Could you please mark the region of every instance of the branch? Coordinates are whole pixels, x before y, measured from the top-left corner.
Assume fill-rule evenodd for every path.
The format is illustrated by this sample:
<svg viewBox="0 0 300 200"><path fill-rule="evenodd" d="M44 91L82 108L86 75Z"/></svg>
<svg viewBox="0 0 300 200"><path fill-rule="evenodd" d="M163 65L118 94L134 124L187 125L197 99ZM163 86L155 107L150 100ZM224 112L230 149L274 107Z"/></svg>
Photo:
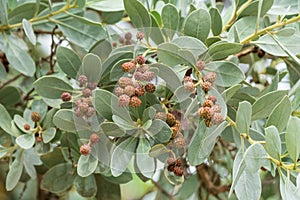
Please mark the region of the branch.
<svg viewBox="0 0 300 200"><path fill-rule="evenodd" d="M230 186L224 185L222 185L216 186L211 179L211 178L207 171L206 172L206 168L205 164L201 164L197 166L196 165L197 173L198 177L201 182L206 189L208 193L212 194L216 197L218 198L218 194L226 192L230 190Z"/></svg>
<svg viewBox="0 0 300 200"><path fill-rule="evenodd" d="M60 9L56 11L50 13L44 16L39 17L35 17L29 20L30 23L32 24L32 23L44 20L46 20L52 16L54 16L63 13L68 10L74 8L78 7L77 6L76 4L71 5L68 3ZM6 31L11 29L16 28L22 27L22 23L15 23L17 24L7 25L0 25L0 32Z"/></svg>
<svg viewBox="0 0 300 200"><path fill-rule="evenodd" d="M296 22L299 22L300 20L300 15L297 16L290 19L279 22L276 23L252 34L240 42L242 44L246 44L250 42L257 37L268 32L269 31L273 30L273 29L281 27L286 25L289 24Z"/></svg>
<svg viewBox="0 0 300 200"><path fill-rule="evenodd" d="M0 90L6 86L7 85L11 83L16 80L22 76L22 74L20 74L16 76L4 83L0 86Z"/></svg>

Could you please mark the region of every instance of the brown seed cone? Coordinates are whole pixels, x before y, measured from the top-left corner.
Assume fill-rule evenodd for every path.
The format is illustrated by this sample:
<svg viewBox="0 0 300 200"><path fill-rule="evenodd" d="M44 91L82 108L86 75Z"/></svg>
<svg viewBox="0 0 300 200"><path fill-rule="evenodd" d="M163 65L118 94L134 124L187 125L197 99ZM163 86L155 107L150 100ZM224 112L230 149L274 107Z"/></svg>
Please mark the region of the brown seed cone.
<svg viewBox="0 0 300 200"><path fill-rule="evenodd" d="M137 96L134 96L130 98L129 106L135 108L141 106L142 102Z"/></svg>
<svg viewBox="0 0 300 200"><path fill-rule="evenodd" d="M151 93L155 92L156 87L155 86L155 85L151 83L147 83L145 86L145 91L149 93Z"/></svg>
<svg viewBox="0 0 300 200"><path fill-rule="evenodd" d="M35 122L39 122L41 118L39 113L35 112L32 112L31 117L32 121Z"/></svg>
<svg viewBox="0 0 300 200"><path fill-rule="evenodd" d="M174 174L177 176L182 176L183 174L183 169L182 171L181 167L175 166L174 169Z"/></svg>
<svg viewBox="0 0 300 200"><path fill-rule="evenodd" d="M176 122L176 119L174 115L170 113L167 113L167 117L166 122L171 128Z"/></svg>

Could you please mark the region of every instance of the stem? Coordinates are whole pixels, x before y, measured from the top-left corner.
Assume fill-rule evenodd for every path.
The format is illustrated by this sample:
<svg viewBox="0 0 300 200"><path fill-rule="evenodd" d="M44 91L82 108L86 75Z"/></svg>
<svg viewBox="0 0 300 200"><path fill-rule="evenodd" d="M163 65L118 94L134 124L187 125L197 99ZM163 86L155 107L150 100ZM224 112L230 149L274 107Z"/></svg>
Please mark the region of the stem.
<svg viewBox="0 0 300 200"><path fill-rule="evenodd" d="M13 82L18 79L23 75L21 74L20 74L16 76L4 83L0 86L0 90L6 86L7 85Z"/></svg>
<svg viewBox="0 0 300 200"><path fill-rule="evenodd" d="M225 26L223 27L222 32L226 31L229 28L233 25L237 18L247 6L251 3L252 3L252 0L249 0L246 2L238 9L238 5L239 1L237 3L236 8L233 15Z"/></svg>
<svg viewBox="0 0 300 200"><path fill-rule="evenodd" d="M71 5L68 3L60 9L56 11L50 13L44 16L39 17L35 17L29 20L30 23L38 22L39 21L46 20L52 16L54 16L63 13L68 10L74 8L78 7L77 6L76 4ZM0 25L0 32L1 32L15 28L17 28L22 27L22 23L15 23L17 24L7 25Z"/></svg>
<svg viewBox="0 0 300 200"><path fill-rule="evenodd" d="M268 154L267 155L267 159L274 163L278 168L282 168L287 171L291 171L300 172L300 169L297 169L297 163L287 164L283 163L280 158L280 160L278 160L272 157ZM261 144L265 144L265 141L257 141L252 139L249 134L243 133L241 134L240 134L242 145L242 149L244 146L243 142L245 138L250 144L254 144L258 143ZM232 126L236 128L236 124L231 118L227 116L226 119L229 123ZM286 155L282 156L283 157Z"/></svg>
<svg viewBox="0 0 300 200"><path fill-rule="evenodd" d="M288 20L281 21L274 24L254 33L247 37L239 43L243 44L247 44L248 43L257 37L268 32L269 31L273 29L281 27L286 25L289 24L296 22L298 22L300 19L300 15L297 16L292 18Z"/></svg>

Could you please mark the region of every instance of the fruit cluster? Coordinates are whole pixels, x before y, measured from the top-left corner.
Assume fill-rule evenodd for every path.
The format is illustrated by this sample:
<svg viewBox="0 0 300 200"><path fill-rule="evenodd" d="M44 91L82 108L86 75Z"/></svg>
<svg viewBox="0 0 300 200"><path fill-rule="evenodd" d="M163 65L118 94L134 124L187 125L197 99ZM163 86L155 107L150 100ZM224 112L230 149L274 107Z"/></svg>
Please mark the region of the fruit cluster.
<svg viewBox="0 0 300 200"><path fill-rule="evenodd" d="M80 154L87 156L88 155L91 153L91 149L93 145L97 143L99 141L99 137L97 133L94 133L90 135L89 143L87 144L85 144L81 145L80 150Z"/></svg>
<svg viewBox="0 0 300 200"><path fill-rule="evenodd" d="M120 37L119 40L119 44L120 42L121 46L127 45L131 45L132 43L132 33L130 32L126 32L128 33L125 33L124 37Z"/></svg>
<svg viewBox="0 0 300 200"><path fill-rule="evenodd" d="M118 87L116 87L114 93L118 96L119 102L119 106L125 106L129 105L131 107L139 107L143 102L137 97L142 96L146 93L144 92L153 93L156 88L154 84L151 83L155 76L154 72L149 71L149 65L145 64L146 60L145 60L144 56L140 55L136 57L136 59L122 64L122 70L127 73L128 73L129 77L121 77L118 81Z"/></svg>
<svg viewBox="0 0 300 200"><path fill-rule="evenodd" d="M171 157L167 159L168 168L167 166L168 171L172 172L177 176L182 176L183 174L182 164L182 160L180 159L176 159Z"/></svg>
<svg viewBox="0 0 300 200"><path fill-rule="evenodd" d="M186 76L184 79L184 89L188 92L194 92L195 90L195 86L191 77L190 76Z"/></svg>
<svg viewBox="0 0 300 200"><path fill-rule="evenodd" d="M79 85L82 89L81 97L75 101L75 110L74 108L75 114L78 118L79 117L87 119L94 115L95 111L95 110L92 103L92 90L96 89L97 85L97 83L95 82L88 82L88 78L84 75L80 75L78 78L78 81ZM64 92L63 94L62 92L61 99L64 101L70 101L72 97L70 93L66 92Z"/></svg>
<svg viewBox="0 0 300 200"><path fill-rule="evenodd" d="M217 100L216 96L210 95L209 95L201 106L198 111L199 116L205 120L205 123L207 127L211 127L210 126L219 124L223 121L223 117L221 113L222 108L221 107L220 105L216 103L217 101Z"/></svg>

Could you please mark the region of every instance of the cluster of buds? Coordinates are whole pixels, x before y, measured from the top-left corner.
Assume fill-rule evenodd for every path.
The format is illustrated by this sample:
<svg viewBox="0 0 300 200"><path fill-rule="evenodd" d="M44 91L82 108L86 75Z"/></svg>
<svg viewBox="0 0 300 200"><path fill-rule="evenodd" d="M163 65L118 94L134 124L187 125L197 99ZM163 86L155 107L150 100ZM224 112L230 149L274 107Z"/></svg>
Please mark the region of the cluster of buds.
<svg viewBox="0 0 300 200"><path fill-rule="evenodd" d="M120 37L119 40L119 44L120 42L121 46L127 45L131 45L132 43L132 33L130 32L126 32L128 33L125 33L124 37Z"/></svg>
<svg viewBox="0 0 300 200"><path fill-rule="evenodd" d="M172 131L172 133L169 145L172 146L173 146L178 149L186 147L185 146L185 140L183 135L180 131L181 127L181 124L179 120L176 120L175 116L173 114L169 113L158 112L155 116L155 119L159 119L166 122L170 127Z"/></svg>
<svg viewBox="0 0 300 200"><path fill-rule="evenodd" d="M198 62L197 60L196 66L199 71L203 71L206 67L206 65L204 61L200 60Z"/></svg>
<svg viewBox="0 0 300 200"><path fill-rule="evenodd" d="M88 80L86 76L84 75L80 75L78 78L79 86L82 87L82 94L81 98L76 100L75 103L75 109L74 109L76 117L87 118L85 119L92 117L95 112L95 110L92 103L92 90L96 89L97 85L97 83L95 82L88 82Z"/></svg>
<svg viewBox="0 0 300 200"><path fill-rule="evenodd" d="M204 92L207 93L212 87L212 86L216 79L217 74L214 72L210 72L206 74L202 79L202 81L203 81L201 86Z"/></svg>
<svg viewBox="0 0 300 200"><path fill-rule="evenodd" d="M121 77L118 82L119 87L115 88L114 93L118 96L119 100L119 105L123 107L128 105L131 107L139 107L143 102L137 97L142 96L146 93L144 92L152 93L156 90L155 85L149 82L155 77L154 72L149 71L149 66L145 64L145 57L141 55L136 57L136 59L122 64L122 71L129 73L130 77Z"/></svg>
<svg viewBox="0 0 300 200"><path fill-rule="evenodd" d="M99 139L99 137L97 133L94 133L90 135L90 139L88 144L85 144L81 145L80 150L80 154L86 156L90 154L91 152L92 146L97 143L98 143Z"/></svg>
<svg viewBox="0 0 300 200"><path fill-rule="evenodd" d="M207 127L211 127L210 126L219 124L223 121L223 117L221 113L222 108L221 107L220 105L215 102L217 102L217 98L215 96L211 95L209 95L206 99L203 104L199 109L198 112L199 116L205 120L205 123Z"/></svg>
<svg viewBox="0 0 300 200"><path fill-rule="evenodd" d="M137 31L136 38L138 41L144 40L143 39L145 35L144 32L139 31L138 33Z"/></svg>
<svg viewBox="0 0 300 200"><path fill-rule="evenodd" d="M188 92L194 92L195 90L195 86L191 77L190 76L186 76L184 79L184 89Z"/></svg>
<svg viewBox="0 0 300 200"><path fill-rule="evenodd" d="M183 174L182 164L182 160L180 159L176 159L172 157L171 157L167 159L167 166L168 164L167 168L169 172L173 172L176 176L182 176Z"/></svg>

